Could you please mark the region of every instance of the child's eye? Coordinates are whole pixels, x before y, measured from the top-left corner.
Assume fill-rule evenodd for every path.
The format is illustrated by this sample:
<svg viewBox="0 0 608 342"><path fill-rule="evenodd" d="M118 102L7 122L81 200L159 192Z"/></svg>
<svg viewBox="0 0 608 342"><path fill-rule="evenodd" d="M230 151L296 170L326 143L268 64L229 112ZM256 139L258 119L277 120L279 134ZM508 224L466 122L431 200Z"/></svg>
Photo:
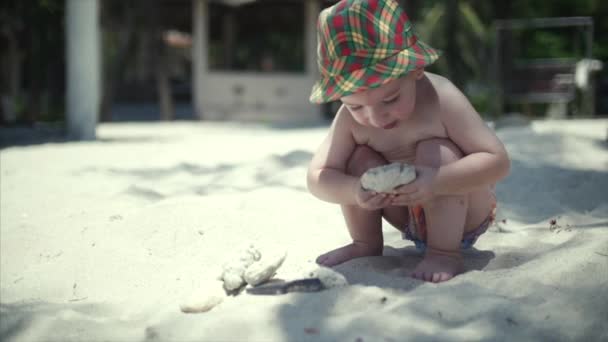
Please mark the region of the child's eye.
<svg viewBox="0 0 608 342"><path fill-rule="evenodd" d="M352 105L347 108L351 109L349 110L356 111L362 108L362 106L354 106Z"/></svg>
<svg viewBox="0 0 608 342"><path fill-rule="evenodd" d="M388 104L396 102L399 98L399 95L396 96L390 99L384 100L383 101L384 104Z"/></svg>

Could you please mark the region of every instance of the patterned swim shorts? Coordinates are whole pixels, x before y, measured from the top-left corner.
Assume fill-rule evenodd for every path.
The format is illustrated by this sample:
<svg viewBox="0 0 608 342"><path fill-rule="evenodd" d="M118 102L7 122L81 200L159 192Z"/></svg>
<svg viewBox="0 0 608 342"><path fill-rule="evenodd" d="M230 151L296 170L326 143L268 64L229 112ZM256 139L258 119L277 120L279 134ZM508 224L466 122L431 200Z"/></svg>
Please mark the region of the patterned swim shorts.
<svg viewBox="0 0 608 342"><path fill-rule="evenodd" d="M424 251L426 248L427 227L423 206L419 205L409 209L410 219L410 223L405 226L402 234L402 238L413 241L417 249ZM475 229L464 234L461 243L461 249L467 249L471 248L480 236L487 231L487 230L495 220L497 203L495 196L490 213L486 219Z"/></svg>

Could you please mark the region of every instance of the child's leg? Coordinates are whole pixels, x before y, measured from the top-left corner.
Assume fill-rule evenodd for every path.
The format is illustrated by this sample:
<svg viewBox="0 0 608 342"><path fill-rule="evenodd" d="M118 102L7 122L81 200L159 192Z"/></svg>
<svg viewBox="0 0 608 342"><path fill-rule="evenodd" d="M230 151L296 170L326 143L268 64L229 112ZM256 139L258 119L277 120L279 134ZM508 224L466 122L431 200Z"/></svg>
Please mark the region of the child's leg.
<svg viewBox="0 0 608 342"><path fill-rule="evenodd" d="M381 255L383 248L382 224L381 220L382 214L382 210L376 210L372 211L361 208L355 205L342 205L341 207L349 233L353 241L352 243L324 254L317 258L317 263L326 266L331 266L359 257L377 255ZM380 154L367 146L363 145L358 145L349 160L346 172L351 175L359 177L368 169L386 164L387 162Z"/></svg>
<svg viewBox="0 0 608 342"><path fill-rule="evenodd" d="M439 282L447 280L464 270L460 250L460 245L464 232L475 229L487 216L490 211L490 190L488 186L466 195L453 195L437 197L427 203L423 204L425 214L427 230L427 249L424 259L413 271L412 276L426 281ZM454 143L445 139L432 139L418 143L417 147L416 164L425 166L438 167L456 161L462 157L462 153Z"/></svg>

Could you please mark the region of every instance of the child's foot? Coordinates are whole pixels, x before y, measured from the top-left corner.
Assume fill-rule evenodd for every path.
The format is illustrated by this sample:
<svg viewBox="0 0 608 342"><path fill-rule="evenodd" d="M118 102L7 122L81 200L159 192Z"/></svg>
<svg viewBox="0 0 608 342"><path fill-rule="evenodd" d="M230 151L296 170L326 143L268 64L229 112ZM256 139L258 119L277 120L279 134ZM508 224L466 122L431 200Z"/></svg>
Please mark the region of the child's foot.
<svg viewBox="0 0 608 342"><path fill-rule="evenodd" d="M379 248L367 245L355 243L350 244L323 254L316 259L317 264L324 266L330 267L344 262L355 258L369 256L377 256L382 254L382 247Z"/></svg>
<svg viewBox="0 0 608 342"><path fill-rule="evenodd" d="M452 252L428 248L423 260L420 262L411 274L412 277L418 279L430 282L437 283L449 280L458 274L464 272L464 266L460 252Z"/></svg>

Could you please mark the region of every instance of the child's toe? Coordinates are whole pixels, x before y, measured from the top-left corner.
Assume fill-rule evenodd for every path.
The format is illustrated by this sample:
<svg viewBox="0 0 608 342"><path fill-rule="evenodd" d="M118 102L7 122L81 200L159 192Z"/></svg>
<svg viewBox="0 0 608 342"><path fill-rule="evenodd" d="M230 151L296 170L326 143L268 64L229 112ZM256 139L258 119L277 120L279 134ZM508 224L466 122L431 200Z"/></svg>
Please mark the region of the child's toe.
<svg viewBox="0 0 608 342"><path fill-rule="evenodd" d="M445 272L440 272L433 274L432 281L433 283L437 283L446 281L452 278L453 276L452 274Z"/></svg>
<svg viewBox="0 0 608 342"><path fill-rule="evenodd" d="M438 283L440 280L440 278L441 274L439 273L433 273L430 281L434 283Z"/></svg>

